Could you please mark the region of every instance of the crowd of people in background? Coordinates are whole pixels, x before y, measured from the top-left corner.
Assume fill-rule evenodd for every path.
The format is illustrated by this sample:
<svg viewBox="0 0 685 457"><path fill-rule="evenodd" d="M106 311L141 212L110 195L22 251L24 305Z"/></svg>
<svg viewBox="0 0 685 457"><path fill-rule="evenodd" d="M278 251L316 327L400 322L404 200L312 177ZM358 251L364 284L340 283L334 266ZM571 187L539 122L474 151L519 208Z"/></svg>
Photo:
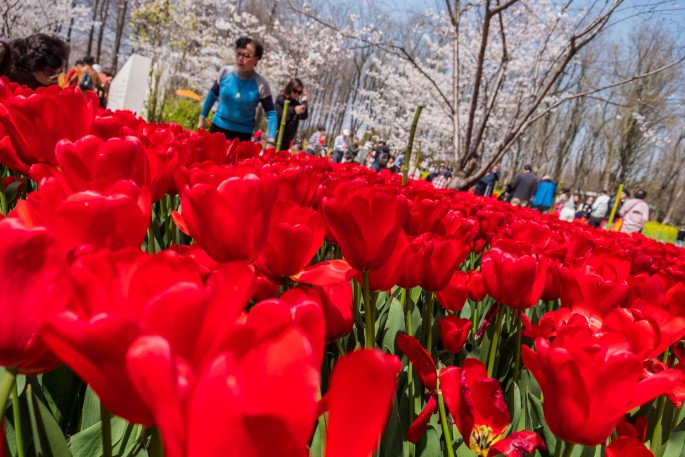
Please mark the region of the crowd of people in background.
<svg viewBox="0 0 685 457"><path fill-rule="evenodd" d="M307 154L330 157L334 163L356 163L379 172L400 173L406 166L409 179L424 179L432 183L435 188L448 188L452 176L446 164L431 165L414 163L404 164L404 154L393 154L385 140L373 142L369 139L362 141L348 129L343 129L335 136L330 148L326 128L322 125L313 132L306 143L298 135L299 123L309 117L309 96L302 81L296 77L289 80L274 101L268 82L255 70L265 50L260 42L248 37L241 37L235 41L235 65L221 68L203 104L197 128L205 128L210 110L218 104L208 131L222 133L229 139L251 140L274 145L279 128L282 124L281 147L295 153L305 150ZM566 187L558 191L557 185L548 174L539 178L530 164L525 164L512 181L496 197L518 207L530 207L542 213L556 212L561 220L569 221L580 220L596 228L602 227L629 233L640 232L649 218L649 206L645 200L647 193L641 188L633 193L624 189L618 201L605 189L582 196ZM111 69L102 69L92 56L86 56L76 61L73 67L66 71L70 50L69 45L57 36L39 33L10 41L0 39L0 74L33 89L58 84L65 87L97 92L102 107L106 107L109 88L113 77ZM474 185L473 192L477 195L487 197L494 196L500 176L500 167L496 164ZM268 127L266 135L254 124L258 105L265 111ZM681 245L685 239L685 226L678 231L678 241Z"/></svg>

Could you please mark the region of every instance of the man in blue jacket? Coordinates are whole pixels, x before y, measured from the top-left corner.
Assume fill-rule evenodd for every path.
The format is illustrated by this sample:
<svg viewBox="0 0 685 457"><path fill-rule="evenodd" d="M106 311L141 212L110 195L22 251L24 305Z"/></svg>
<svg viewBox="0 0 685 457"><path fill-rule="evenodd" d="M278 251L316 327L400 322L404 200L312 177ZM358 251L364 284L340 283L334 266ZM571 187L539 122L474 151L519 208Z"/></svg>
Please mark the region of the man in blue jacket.
<svg viewBox="0 0 685 457"><path fill-rule="evenodd" d="M537 189L533 199L533 208L545 214L552 207L557 188L556 185L548 175L545 175L537 185Z"/></svg>

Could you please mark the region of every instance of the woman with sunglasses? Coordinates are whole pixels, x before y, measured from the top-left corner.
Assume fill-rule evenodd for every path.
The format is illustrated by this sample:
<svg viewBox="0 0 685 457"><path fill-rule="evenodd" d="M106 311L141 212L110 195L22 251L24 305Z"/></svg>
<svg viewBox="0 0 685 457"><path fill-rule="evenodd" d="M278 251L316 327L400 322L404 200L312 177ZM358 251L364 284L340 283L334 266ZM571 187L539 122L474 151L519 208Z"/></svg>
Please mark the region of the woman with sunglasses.
<svg viewBox="0 0 685 457"><path fill-rule="evenodd" d="M38 88L57 84L59 76L63 71L69 55L69 45L59 37L41 33L37 33L28 37L15 39L10 42L11 54L11 64L7 76L11 81L25 85L34 90Z"/></svg>
<svg viewBox="0 0 685 457"><path fill-rule="evenodd" d="M297 78L293 78L288 82L275 102L278 124L279 128L282 122L283 108L287 99L289 102L281 144L281 149L288 149L295 138L300 120L304 120L308 118L308 94L303 88L303 84L301 80Z"/></svg>
<svg viewBox="0 0 685 457"><path fill-rule="evenodd" d="M247 37L242 37L236 40L235 67L222 67L204 102L198 124L198 128L205 128L207 114L218 100L218 104L209 132L222 132L228 140L237 138L243 141L249 141L255 128L255 116L257 107L260 103L266 115L268 126L268 136L267 144L274 145L277 131L277 117L269 85L264 78L255 71L256 66L263 55L264 50L262 44L255 40Z"/></svg>

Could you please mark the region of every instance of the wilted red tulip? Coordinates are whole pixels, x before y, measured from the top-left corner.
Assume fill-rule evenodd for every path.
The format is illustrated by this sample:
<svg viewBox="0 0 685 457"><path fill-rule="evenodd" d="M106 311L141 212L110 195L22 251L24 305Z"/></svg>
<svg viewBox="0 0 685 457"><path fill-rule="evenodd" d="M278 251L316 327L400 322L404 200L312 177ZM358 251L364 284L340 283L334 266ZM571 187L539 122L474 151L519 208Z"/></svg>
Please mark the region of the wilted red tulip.
<svg viewBox="0 0 685 457"><path fill-rule="evenodd" d="M539 254L530 244L508 240L501 240L488 251L483 254L481 262L481 269L486 290L490 296L499 302L516 309L525 309L534 306L540 298L545 286L548 265L548 260Z"/></svg>
<svg viewBox="0 0 685 457"><path fill-rule="evenodd" d="M446 318L437 320L440 331L440 336L443 347L448 351L454 354L459 353L467 340L472 326L472 322L469 319L459 318L453 315L448 315Z"/></svg>
<svg viewBox="0 0 685 457"><path fill-rule="evenodd" d="M340 247L344 258L357 270L366 271L381 267L389 260L397 243L397 239L408 214L407 199L388 187L374 186L361 186L352 182L340 184L333 195L323 197L320 207L325 223Z"/></svg>
<svg viewBox="0 0 685 457"><path fill-rule="evenodd" d="M542 338L536 339L536 352L526 346L522 346L522 357L526 366L536 378L542 390L545 419L551 431L560 439L589 446L595 446L604 442L627 412L671 390L681 379L683 375L675 370L667 370L640 381L642 373L642 359L631 351L631 343L622 332L604 332L593 334L587 326L572 325L561 328L552 343Z"/></svg>
<svg viewBox="0 0 685 457"><path fill-rule="evenodd" d="M220 262L235 260L245 260L252 261L256 259L267 238L272 208L276 198L277 186L277 177L268 173L260 175L249 173L227 178L217 186L206 184L191 185L181 190L181 213L175 213L175 221L180 221L194 239L211 257Z"/></svg>
<svg viewBox="0 0 685 457"><path fill-rule="evenodd" d="M57 366L59 362L38 336L43 325L56 314L64 311L72 301L72 288L65 256L56 239L45 228L27 228L18 219L6 218L0 220L0 303L0 366L8 367L24 374L35 374L45 372Z"/></svg>
<svg viewBox="0 0 685 457"><path fill-rule="evenodd" d="M312 259L323 243L325 231L323 219L319 213L309 208L304 208L291 201L279 201L274 206L271 216L268 235L265 244L256 260L255 265L275 282L280 282L283 277L288 277L299 273Z"/></svg>

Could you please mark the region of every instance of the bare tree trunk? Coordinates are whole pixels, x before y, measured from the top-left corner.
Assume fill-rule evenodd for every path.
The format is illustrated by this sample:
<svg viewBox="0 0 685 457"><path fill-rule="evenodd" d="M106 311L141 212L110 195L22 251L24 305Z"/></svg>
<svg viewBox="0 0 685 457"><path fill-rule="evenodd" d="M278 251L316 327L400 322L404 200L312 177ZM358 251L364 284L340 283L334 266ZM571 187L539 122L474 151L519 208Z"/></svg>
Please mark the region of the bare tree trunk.
<svg viewBox="0 0 685 457"><path fill-rule="evenodd" d="M124 30L126 23L126 19L129 0L118 0L117 10L117 16L115 34L115 40L112 52L111 68L114 73L118 70L118 57Z"/></svg>
<svg viewBox="0 0 685 457"><path fill-rule="evenodd" d="M95 24L100 3L100 0L94 0L92 10L92 22L90 26L88 38L88 44L87 48L86 55L92 55Z"/></svg>
<svg viewBox="0 0 685 457"><path fill-rule="evenodd" d="M99 64L101 57L101 52L104 33L109 11L110 0L103 0L99 15L100 19L99 31L98 36L96 52L96 60Z"/></svg>

